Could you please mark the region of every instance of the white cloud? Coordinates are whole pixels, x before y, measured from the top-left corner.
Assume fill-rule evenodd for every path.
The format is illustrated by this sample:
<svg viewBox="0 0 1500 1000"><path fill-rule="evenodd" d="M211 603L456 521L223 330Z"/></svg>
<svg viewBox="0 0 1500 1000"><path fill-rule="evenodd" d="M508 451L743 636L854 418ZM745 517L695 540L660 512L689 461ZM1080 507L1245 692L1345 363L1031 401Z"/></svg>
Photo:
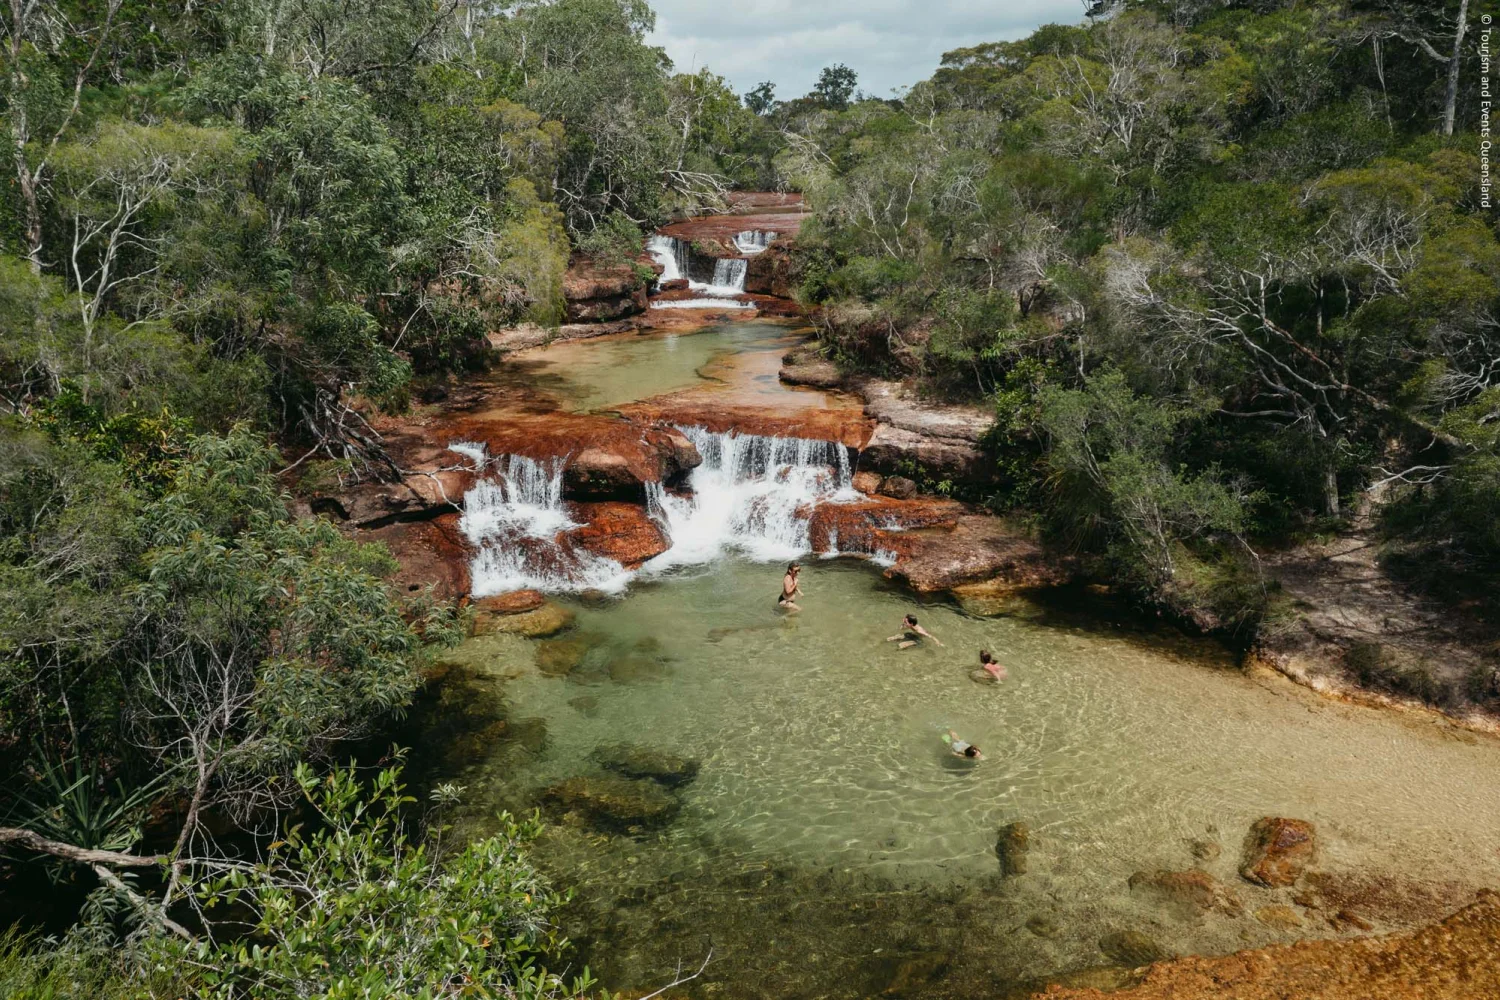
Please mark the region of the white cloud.
<svg viewBox="0 0 1500 1000"><path fill-rule="evenodd" d="M779 98L794 98L811 90L821 68L841 61L857 71L861 89L876 96L888 96L894 88L909 86L933 74L944 51L977 43L1020 38L1046 22L1076 23L1082 19L1083 4L1078 0L751 0L652 0L658 20L651 42L664 48L680 72L708 66L743 94L764 79L775 82Z"/></svg>

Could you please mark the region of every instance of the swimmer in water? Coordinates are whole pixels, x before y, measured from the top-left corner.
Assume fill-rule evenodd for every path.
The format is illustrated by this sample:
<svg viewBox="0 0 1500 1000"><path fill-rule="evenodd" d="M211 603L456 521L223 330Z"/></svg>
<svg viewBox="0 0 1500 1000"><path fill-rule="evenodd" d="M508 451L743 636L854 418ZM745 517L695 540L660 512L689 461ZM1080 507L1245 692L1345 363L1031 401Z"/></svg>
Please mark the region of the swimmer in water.
<svg viewBox="0 0 1500 1000"><path fill-rule="evenodd" d="M943 643L919 625L916 617L909 614L902 619L902 632L887 638L887 642L900 640L898 648L905 649L918 644L924 638L928 638L941 647Z"/></svg>
<svg viewBox="0 0 1500 1000"><path fill-rule="evenodd" d="M782 583L782 589L777 601L777 608L790 612L800 612L800 607L794 602L794 598L803 596L799 586L800 565L796 563L790 563L787 567Z"/></svg>
<svg viewBox="0 0 1500 1000"><path fill-rule="evenodd" d="M981 650L979 656L981 668L991 676L995 682L1003 681L1007 676L1007 669L996 660L988 650Z"/></svg>
<svg viewBox="0 0 1500 1000"><path fill-rule="evenodd" d="M949 730L947 734L941 737L948 746L953 756L977 760L984 759L982 752L975 746L959 738L955 730Z"/></svg>

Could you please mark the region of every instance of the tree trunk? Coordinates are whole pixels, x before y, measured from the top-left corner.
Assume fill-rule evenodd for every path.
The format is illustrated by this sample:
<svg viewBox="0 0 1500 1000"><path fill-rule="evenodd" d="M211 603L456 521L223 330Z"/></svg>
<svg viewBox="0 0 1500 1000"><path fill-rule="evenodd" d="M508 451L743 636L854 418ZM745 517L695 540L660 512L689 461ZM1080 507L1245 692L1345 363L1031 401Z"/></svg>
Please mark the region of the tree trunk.
<svg viewBox="0 0 1500 1000"><path fill-rule="evenodd" d="M1329 515L1335 517L1339 516L1341 511L1339 486L1337 476L1337 467L1336 462L1330 461L1324 471L1324 492L1325 512Z"/></svg>
<svg viewBox="0 0 1500 1000"><path fill-rule="evenodd" d="M1467 13L1469 6L1469 0L1462 0L1455 32L1453 49L1450 57L1444 120L1442 132L1444 136L1452 136L1455 128L1457 95L1460 75L1463 42L1467 32Z"/></svg>

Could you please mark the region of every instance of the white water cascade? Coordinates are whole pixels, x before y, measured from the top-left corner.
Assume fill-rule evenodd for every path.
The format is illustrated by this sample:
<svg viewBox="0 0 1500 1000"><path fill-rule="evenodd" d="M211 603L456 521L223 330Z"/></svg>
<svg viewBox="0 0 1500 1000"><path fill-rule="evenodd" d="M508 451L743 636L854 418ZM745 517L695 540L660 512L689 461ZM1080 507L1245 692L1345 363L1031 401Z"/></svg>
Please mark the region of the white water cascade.
<svg viewBox="0 0 1500 1000"><path fill-rule="evenodd" d="M735 237L734 241L738 249L744 254L751 255L763 252L770 244L776 240L778 233L771 231L761 231L752 230L739 232Z"/></svg>
<svg viewBox="0 0 1500 1000"><path fill-rule="evenodd" d="M657 572L678 566L708 563L732 550L758 561L792 559L810 550L810 511L815 504L861 499L852 486L852 473L846 447L836 442L711 432L695 426L679 429L695 444L703 460L689 478L690 495L676 496L654 483L648 490L648 503L673 543L670 550L645 565L645 572Z"/></svg>
<svg viewBox="0 0 1500 1000"><path fill-rule="evenodd" d="M741 258L717 259L712 280L707 283L692 279L689 274L690 250L688 243L675 237L656 235L647 240L646 251L664 268L658 284L688 278L689 290L699 294L697 298L652 302L652 308L753 308L752 304L732 301L743 293L749 263Z"/></svg>
<svg viewBox="0 0 1500 1000"><path fill-rule="evenodd" d="M622 591L631 577L618 562L577 549L566 542L565 532L581 526L571 518L561 495L566 456L540 461L515 454L488 460L482 446L460 441L449 448L475 460L476 470L493 474L477 482L465 495L460 528L476 551L471 561L471 592L476 598L526 588L552 592L591 590L614 592Z"/></svg>
<svg viewBox="0 0 1500 1000"><path fill-rule="evenodd" d="M671 549L646 563L640 572L649 576L683 566L706 564L734 552L759 562L792 559L811 551L810 518L815 505L864 499L853 487L848 450L838 442L809 439L768 437L686 427L678 429L694 443L704 461L689 476L687 493L668 492L659 482L647 486L648 508L669 538ZM471 563L472 593L476 598L528 587L549 592L622 591L635 575L613 560L594 555L572 545L568 532L578 527L562 497L565 457L539 461L517 455L488 459L482 447L460 441L451 448L475 460L477 469L491 472L465 494L461 529L476 551Z"/></svg>

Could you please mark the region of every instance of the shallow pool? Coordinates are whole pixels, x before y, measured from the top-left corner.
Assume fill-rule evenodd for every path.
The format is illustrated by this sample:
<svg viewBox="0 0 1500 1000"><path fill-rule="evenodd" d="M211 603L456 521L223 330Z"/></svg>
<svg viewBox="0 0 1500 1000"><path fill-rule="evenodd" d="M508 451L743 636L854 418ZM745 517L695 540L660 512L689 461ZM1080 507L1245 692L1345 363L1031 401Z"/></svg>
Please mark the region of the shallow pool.
<svg viewBox="0 0 1500 1000"><path fill-rule="evenodd" d="M697 779L674 792L682 811L668 827L635 835L600 832L574 815L555 819L535 851L559 881L580 891L565 920L580 953L610 989L651 990L713 952L707 971L680 991L699 996L997 996L1070 970L1127 962L1100 942L1131 930L1164 952L1216 952L1334 932L1325 917L1349 906L1384 930L1435 916L1483 885L1500 885L1500 745L1423 723L1323 700L1293 686L1246 677L1221 648L1142 627L1117 609L1060 597L1046 606L1016 601L999 617L977 617L948 602L922 606L858 561L809 561L800 615L775 610L781 567L733 560L636 587L623 599L575 603L577 627L559 640L474 639L455 654L482 689L504 701L505 724L449 753L439 771L467 786L461 833L482 833L496 808L529 809L554 782L601 773L594 752L622 742L671 751L699 762ZM1256 889L1236 876L1242 842L1250 823L1264 815L1295 816L1317 824L1320 878L1295 890ZM1243 904L1239 915L1167 905L1128 888L1132 872L1201 866ZM1020 820L1031 830L1025 873L1002 877L995 849L998 828ZM900 650L886 640L909 610L946 645ZM980 647L991 648L1010 671L1004 684L981 685L970 678ZM987 759L974 765L948 756L939 736L951 728L983 749ZM1287 905L1304 926L1268 925L1255 911ZM1293 897L1312 888L1322 909L1306 909Z"/></svg>

